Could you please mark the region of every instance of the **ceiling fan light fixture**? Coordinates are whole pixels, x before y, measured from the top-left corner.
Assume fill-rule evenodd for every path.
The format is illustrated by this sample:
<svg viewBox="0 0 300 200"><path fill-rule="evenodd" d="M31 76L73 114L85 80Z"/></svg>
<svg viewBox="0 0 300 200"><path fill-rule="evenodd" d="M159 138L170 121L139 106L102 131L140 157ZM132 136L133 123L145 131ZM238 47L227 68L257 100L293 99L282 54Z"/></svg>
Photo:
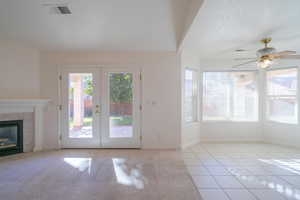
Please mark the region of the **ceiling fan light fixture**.
<svg viewBox="0 0 300 200"><path fill-rule="evenodd" d="M273 64L273 61L268 59L264 59L262 60L261 60L258 62L258 66L263 69L265 69L269 67Z"/></svg>
<svg viewBox="0 0 300 200"><path fill-rule="evenodd" d="M256 53L257 57L256 59L252 58L248 58L234 59L237 60L251 60L246 62L232 66L234 68L240 67L242 66L246 66L251 63L256 63L258 68L265 69L271 67L277 60L282 59L300 59L300 55L296 55L296 51L291 51L289 50L277 52L276 48L270 47L267 45L271 42L272 38L265 38L260 41L264 44L265 47L261 49L259 49Z"/></svg>

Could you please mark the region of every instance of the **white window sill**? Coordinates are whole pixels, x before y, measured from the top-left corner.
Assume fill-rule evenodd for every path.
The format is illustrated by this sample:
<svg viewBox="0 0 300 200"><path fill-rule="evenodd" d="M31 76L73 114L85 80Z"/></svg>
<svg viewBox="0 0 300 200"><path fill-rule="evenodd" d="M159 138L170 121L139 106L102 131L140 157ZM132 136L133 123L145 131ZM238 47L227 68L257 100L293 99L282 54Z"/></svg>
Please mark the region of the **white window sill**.
<svg viewBox="0 0 300 200"><path fill-rule="evenodd" d="M298 125L298 122L290 122L275 120L270 119L266 120L266 122L271 123L276 123L290 125Z"/></svg>
<svg viewBox="0 0 300 200"><path fill-rule="evenodd" d="M240 121L226 120L202 120L202 123L256 123L260 122L258 120L252 121Z"/></svg>
<svg viewBox="0 0 300 200"><path fill-rule="evenodd" d="M200 123L200 121L185 121L185 125L195 125Z"/></svg>

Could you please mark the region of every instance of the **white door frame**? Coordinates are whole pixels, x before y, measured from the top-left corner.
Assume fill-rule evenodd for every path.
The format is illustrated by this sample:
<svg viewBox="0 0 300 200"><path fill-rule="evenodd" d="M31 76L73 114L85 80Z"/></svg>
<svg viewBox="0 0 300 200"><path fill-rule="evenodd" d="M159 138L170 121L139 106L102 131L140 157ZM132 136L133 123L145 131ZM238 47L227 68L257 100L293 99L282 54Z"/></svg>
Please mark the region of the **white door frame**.
<svg viewBox="0 0 300 200"><path fill-rule="evenodd" d="M96 65L84 65L72 66L67 65L59 67L58 73L59 81L58 87L59 97L59 103L58 124L60 132L58 140L61 148L141 148L141 124L142 120L141 109L141 96L142 92L141 69L137 67L103 67ZM68 130L68 126L66 120L68 116L68 112L63 105L67 105L64 99L63 94L65 88L63 82L67 80L62 80L67 76L63 73L77 73L88 73L93 70L96 75L93 79L99 88L102 92L96 92L93 98L93 106L100 105L101 112L99 117L95 116L94 123L95 130L98 131L99 138L91 142L90 145L83 144L79 145L75 143L64 144L64 134L65 136ZM106 95L102 95L109 90L105 86L105 81L107 86L108 76L105 77L105 73L109 72L130 72L134 73L133 88L135 96L134 101L134 111L133 115L134 121L134 139L130 142L123 140L105 140L105 137L102 136L105 130L103 129L109 130L108 127L107 118L105 119L103 112L108 112L109 105L108 107L109 97ZM106 106L103 104L106 100ZM95 98L96 102L94 102ZM108 131L106 135L107 137Z"/></svg>

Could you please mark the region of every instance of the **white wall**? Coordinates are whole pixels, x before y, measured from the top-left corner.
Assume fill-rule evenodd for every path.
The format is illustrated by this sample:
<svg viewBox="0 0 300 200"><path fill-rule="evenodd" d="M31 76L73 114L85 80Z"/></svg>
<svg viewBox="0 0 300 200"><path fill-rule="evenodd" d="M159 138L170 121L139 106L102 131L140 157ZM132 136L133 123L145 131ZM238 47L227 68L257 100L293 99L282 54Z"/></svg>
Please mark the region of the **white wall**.
<svg viewBox="0 0 300 200"><path fill-rule="evenodd" d="M262 128L261 124L258 122L202 122L201 125L201 131L200 140L203 142L263 142Z"/></svg>
<svg viewBox="0 0 300 200"><path fill-rule="evenodd" d="M264 124L263 130L266 142L276 144L291 146L300 148L300 128L299 124L287 124L283 123L266 121Z"/></svg>
<svg viewBox="0 0 300 200"><path fill-rule="evenodd" d="M53 102L46 114L45 143L46 149L52 149L59 148L58 141L57 107L58 101L58 83L57 78L58 66L65 65L81 65L124 66L137 66L141 67L144 75L142 89L143 87L143 120L142 124L143 144L143 148L172 148L185 147L195 143L208 141L212 142L225 141L263 141L273 143L300 147L300 125L287 124L267 121L263 120L260 122L207 122L185 123L183 118L184 108L183 100L184 90L184 67L189 67L201 70L208 69L223 69L231 65L226 61L207 61L199 60L196 52L184 49L181 55L177 55L174 53L105 53L101 52L81 53L74 53L44 52L40 54L37 49L6 41L0 41L0 98L51 98ZM300 65L298 61L281 66L295 66ZM199 119L201 119L201 91L200 94L200 106ZM224 68L224 63L228 63ZM155 106L151 102L156 102Z"/></svg>
<svg viewBox="0 0 300 200"><path fill-rule="evenodd" d="M181 38L179 38L178 46L180 50L181 49L184 48L184 45L186 41L187 40L191 39L188 37L187 36L190 31L190 29L192 26L196 18L196 17L199 13L199 11L201 7L203 4L204 0L190 0L189 3L186 13L184 20L183 27L181 34Z"/></svg>
<svg viewBox="0 0 300 200"><path fill-rule="evenodd" d="M39 79L39 53L37 49L28 47L8 41L0 41L0 98L35 98L39 97L40 88Z"/></svg>
<svg viewBox="0 0 300 200"><path fill-rule="evenodd" d="M189 49L183 49L182 53L181 54L181 76L182 84L181 91L182 95L181 96L182 98L181 103L182 101L181 107L182 111L181 122L182 122L181 129L181 147L184 148L196 144L200 142L200 133L202 133L202 131L200 128L200 116L198 116L198 121L196 122L186 122L184 116L185 111L184 104L185 84L184 85L185 75L185 70L188 66L188 68L197 70L199 75L200 75L200 70L199 66L200 66L199 60L197 54L193 51ZM198 112L198 115L200 115L200 112ZM199 84L200 86L200 81Z"/></svg>
<svg viewBox="0 0 300 200"><path fill-rule="evenodd" d="M121 53L86 52L82 53L78 52L43 52L41 55L41 93L42 97L52 99L53 101L45 115L45 135L44 139L45 149L54 149L59 148L58 139L58 117L57 106L59 102L58 93L58 67L65 65L83 65L81 66L94 65L119 67L126 66L141 67L143 76L142 85L142 91L143 95L142 102L143 106L142 119L142 137L143 135L142 146L145 149L155 148L162 149L172 149L180 147L180 119L181 114L180 81L180 57L175 53Z"/></svg>

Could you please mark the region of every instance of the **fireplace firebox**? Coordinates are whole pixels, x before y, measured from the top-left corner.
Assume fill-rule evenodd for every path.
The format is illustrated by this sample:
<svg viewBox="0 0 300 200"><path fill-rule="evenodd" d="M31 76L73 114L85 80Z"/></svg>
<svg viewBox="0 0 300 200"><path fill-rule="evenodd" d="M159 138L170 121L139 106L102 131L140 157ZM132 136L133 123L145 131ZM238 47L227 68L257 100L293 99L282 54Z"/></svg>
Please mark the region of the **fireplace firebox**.
<svg viewBox="0 0 300 200"><path fill-rule="evenodd" d="M23 152L23 121L21 120L15 120L13 121L0 121L0 156L14 154Z"/></svg>

